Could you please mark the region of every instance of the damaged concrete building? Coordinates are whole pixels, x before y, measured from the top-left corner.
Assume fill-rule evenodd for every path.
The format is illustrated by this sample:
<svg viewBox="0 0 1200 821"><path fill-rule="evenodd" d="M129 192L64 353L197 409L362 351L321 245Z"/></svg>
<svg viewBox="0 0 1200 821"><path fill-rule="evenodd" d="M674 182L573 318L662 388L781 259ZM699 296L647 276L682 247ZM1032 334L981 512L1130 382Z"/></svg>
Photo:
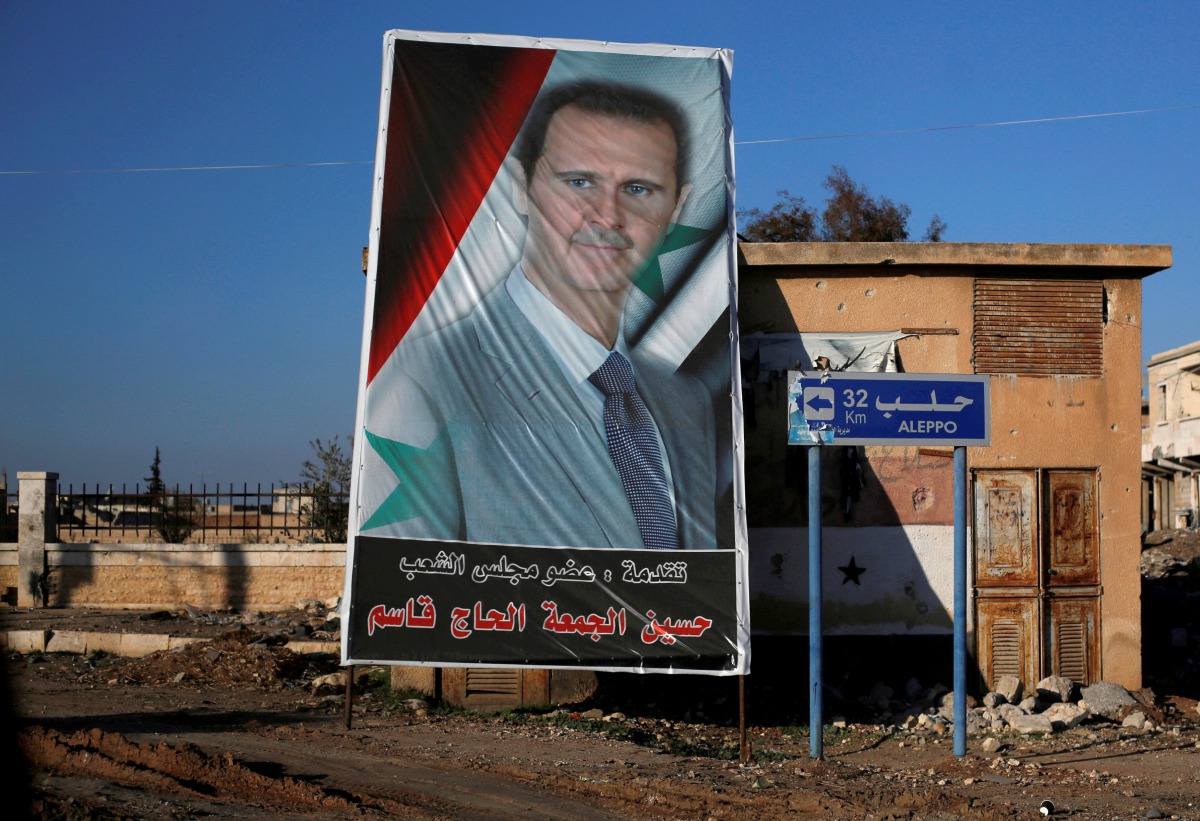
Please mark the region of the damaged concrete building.
<svg viewBox="0 0 1200 821"><path fill-rule="evenodd" d="M991 374L992 445L968 448L971 643L980 686L1012 673L1029 686L1047 674L1062 675L1084 683L1103 679L1140 688L1140 491L1141 279L1172 264L1170 246L883 243L742 244L739 318L745 343L758 334L829 338L822 354L833 369L895 369L914 373ZM899 645L923 642L949 665L952 603L953 471L950 448L922 447L845 447L822 463L826 653L861 659ZM769 365L743 345L747 483L755 663L765 659L761 638L803 635L807 624L807 499L803 448L786 446L786 366Z"/></svg>
<svg viewBox="0 0 1200 821"><path fill-rule="evenodd" d="M1154 355L1147 364L1149 404L1142 440L1143 498L1144 520L1147 530L1200 527L1200 341L1185 346Z"/></svg>

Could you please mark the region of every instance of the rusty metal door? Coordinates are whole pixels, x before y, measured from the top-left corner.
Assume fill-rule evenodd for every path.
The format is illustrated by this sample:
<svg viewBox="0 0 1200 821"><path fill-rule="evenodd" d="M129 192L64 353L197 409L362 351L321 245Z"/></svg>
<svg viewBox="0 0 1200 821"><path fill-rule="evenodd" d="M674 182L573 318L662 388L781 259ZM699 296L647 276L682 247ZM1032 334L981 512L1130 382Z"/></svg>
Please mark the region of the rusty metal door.
<svg viewBox="0 0 1200 821"><path fill-rule="evenodd" d="M1063 675L1086 685L1100 677L1100 598L1099 535L1096 470L1026 469L1021 470L979 470L974 472L974 500L976 655L984 687L990 688L1001 675L1019 675L1027 691L1045 674Z"/></svg>
<svg viewBox="0 0 1200 821"><path fill-rule="evenodd" d="M1050 470L1046 472L1046 505L1049 518L1047 553L1048 585L1054 587L1099 584L1098 526L1096 500L1095 471Z"/></svg>
<svg viewBox="0 0 1200 821"><path fill-rule="evenodd" d="M1066 677L1081 683L1091 683L1099 679L1099 634L1098 630L1100 610L1098 595L1061 596L1051 593L1046 600L1047 623L1046 640L1048 647L1049 674Z"/></svg>
<svg viewBox="0 0 1200 821"><path fill-rule="evenodd" d="M976 601L977 657L983 678L989 689L1002 675L1017 675L1026 687L1040 678L1041 656L1039 599L1035 596L980 595Z"/></svg>
<svg viewBox="0 0 1200 821"><path fill-rule="evenodd" d="M976 585L988 587L1036 587L1038 583L1038 528L1036 484L1036 472L1024 471L981 471L976 473L975 490L976 558L975 569Z"/></svg>

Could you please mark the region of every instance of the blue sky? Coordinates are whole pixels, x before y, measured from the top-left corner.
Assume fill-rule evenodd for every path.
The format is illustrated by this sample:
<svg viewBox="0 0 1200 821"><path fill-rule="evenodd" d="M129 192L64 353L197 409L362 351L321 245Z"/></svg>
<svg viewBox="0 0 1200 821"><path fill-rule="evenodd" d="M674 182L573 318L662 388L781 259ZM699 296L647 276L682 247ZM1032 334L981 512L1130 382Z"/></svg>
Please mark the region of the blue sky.
<svg viewBox="0 0 1200 821"><path fill-rule="evenodd" d="M1200 105L1200 8L1189 2L931 3L689 2L367 2L350 5L308 2L13 2L0 8L0 171L371 161L374 155L383 33L392 28L498 33L733 48L733 116L738 141L871 132ZM364 289L359 257L369 226L371 166L360 164L312 168L88 174L0 175L0 469L58 471L64 483L139 482L159 446L168 483L295 480L311 438L348 434L353 426ZM1145 280L1143 357L1200 339L1200 290L1193 277L1200 260L1200 107L1143 114L1024 125L740 146L736 154L738 208L770 207L779 188L821 203L821 182L836 163L877 194L909 204L917 237L936 211L948 224L947 241L1171 244L1175 268Z"/></svg>

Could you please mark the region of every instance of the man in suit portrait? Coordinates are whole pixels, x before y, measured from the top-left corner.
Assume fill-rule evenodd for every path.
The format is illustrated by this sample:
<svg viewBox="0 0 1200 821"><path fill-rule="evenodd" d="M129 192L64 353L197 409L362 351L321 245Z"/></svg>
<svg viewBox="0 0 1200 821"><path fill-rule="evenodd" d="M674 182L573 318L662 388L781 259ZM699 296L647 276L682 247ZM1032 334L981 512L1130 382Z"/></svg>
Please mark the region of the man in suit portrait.
<svg viewBox="0 0 1200 821"><path fill-rule="evenodd" d="M528 227L518 264L461 319L419 338L403 340L380 374L388 390L372 389L367 400L362 534L525 545L670 549L716 549L717 449L711 393L697 380L628 346L623 332L626 300L634 281L655 258L687 200L688 125L685 115L664 96L636 87L583 80L543 91L529 113L512 153L515 206Z"/></svg>

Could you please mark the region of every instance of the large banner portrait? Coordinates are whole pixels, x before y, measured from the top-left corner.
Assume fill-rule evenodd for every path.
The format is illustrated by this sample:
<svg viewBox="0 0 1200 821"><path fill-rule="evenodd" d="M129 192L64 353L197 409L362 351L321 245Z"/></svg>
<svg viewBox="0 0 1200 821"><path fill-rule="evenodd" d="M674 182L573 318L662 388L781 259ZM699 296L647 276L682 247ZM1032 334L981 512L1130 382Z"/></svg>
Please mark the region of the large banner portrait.
<svg viewBox="0 0 1200 821"><path fill-rule="evenodd" d="M573 668L726 674L748 673L749 629L736 290L732 139L728 100L732 54L718 49L395 31L386 35L355 447L343 649L343 662Z"/></svg>

